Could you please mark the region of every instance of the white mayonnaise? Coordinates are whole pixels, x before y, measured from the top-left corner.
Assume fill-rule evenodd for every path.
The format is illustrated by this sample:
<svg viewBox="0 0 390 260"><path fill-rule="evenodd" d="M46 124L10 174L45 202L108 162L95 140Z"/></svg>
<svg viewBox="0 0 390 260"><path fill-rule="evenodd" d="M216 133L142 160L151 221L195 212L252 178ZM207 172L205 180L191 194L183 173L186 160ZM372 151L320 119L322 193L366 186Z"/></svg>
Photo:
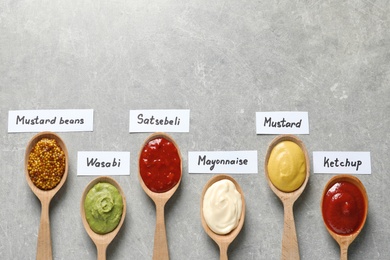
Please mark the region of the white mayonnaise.
<svg viewBox="0 0 390 260"><path fill-rule="evenodd" d="M237 227L239 222L242 210L242 203L241 194L237 190L233 182L227 179L223 179L212 184L207 190L204 196L203 201L203 212L204 218L209 228L214 232L222 235L227 234Z"/></svg>

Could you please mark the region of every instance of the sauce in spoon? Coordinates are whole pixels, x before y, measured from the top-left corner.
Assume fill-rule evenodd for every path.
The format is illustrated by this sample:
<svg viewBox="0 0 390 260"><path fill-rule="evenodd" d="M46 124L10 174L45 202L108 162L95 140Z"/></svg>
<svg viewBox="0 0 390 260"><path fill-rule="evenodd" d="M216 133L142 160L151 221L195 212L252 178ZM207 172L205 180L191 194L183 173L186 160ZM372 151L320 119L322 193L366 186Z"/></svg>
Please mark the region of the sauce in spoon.
<svg viewBox="0 0 390 260"><path fill-rule="evenodd" d="M145 192L154 202L156 206L156 225L154 241L153 259L158 260L156 259L162 260L169 259L169 255L165 224L164 209L165 205L177 189L181 181L182 173L182 162L180 152L177 145L171 137L163 133L154 133L144 143L139 155L139 178L141 186Z"/></svg>
<svg viewBox="0 0 390 260"><path fill-rule="evenodd" d="M36 259L45 259L49 260L53 258L52 252L49 209L51 200L64 184L67 178L68 172L68 152L64 142L57 134L50 132L41 132L34 136L28 143L25 154L25 173L27 182L33 193L37 196L41 203L41 217L38 235L37 252ZM57 174L56 178L49 177L52 170ZM61 165L58 167L51 164L52 161L55 161ZM35 158L37 154L41 154L43 159L39 159ZM49 144L45 143L49 139ZM40 141L45 140L43 143Z"/></svg>
<svg viewBox="0 0 390 260"><path fill-rule="evenodd" d="M305 147L301 140L292 135L280 135L272 141L268 148L265 160L265 174L269 185L271 189L279 198L283 204L284 208L284 227L282 241L282 254L281 259L293 259L295 260L300 259L298 243L293 212L293 207L294 203L303 192L307 184L310 172L310 167L309 158ZM281 156L281 160L275 163L279 166L275 168L280 175L280 179L295 179L290 177L299 176L302 170L301 163L297 163L296 160L295 153L298 152L298 161L301 161L302 156L304 159L304 179L300 183L290 186L287 181L287 187L291 188L283 188L286 186L280 186L278 187L271 181L270 174L276 174L269 171L273 168L268 167L269 165L273 150L282 142L291 142L297 145L299 149L294 148ZM286 174L286 178L282 176Z"/></svg>
<svg viewBox="0 0 390 260"><path fill-rule="evenodd" d="M243 192L238 184L235 179L227 175L220 174L212 177L206 184L203 189L200 208L201 212L201 217L202 225L206 233L216 242L220 249L220 260L228 260L228 253L227 255L228 248L231 243L237 236L241 230L243 226L245 217L245 201L244 197ZM237 200L236 196L231 194L225 189L231 189L228 184L222 191L224 193L220 199L218 205L214 207L233 207L227 215L231 214L235 215L237 211L241 211L240 212L237 225L233 224L233 230L232 227L229 223L231 219L236 219L236 217L226 219L226 214L224 217L220 216L220 223L217 222L216 225L223 227L221 230L213 228L214 231L211 229L205 217L205 210L211 205L205 205L205 203L209 203L205 199L207 191L211 191L208 189L214 184L224 180L228 180L234 184L236 191L240 194L241 198L240 200ZM226 210L214 209L215 213L213 214L218 214L219 211L226 212ZM241 208L237 210L236 206L240 206ZM217 192L221 193L221 189ZM225 227L229 227L228 231ZM214 201L218 202L218 199Z"/></svg>
<svg viewBox="0 0 390 260"><path fill-rule="evenodd" d="M82 196L80 208L83 225L89 236L95 244L97 249L97 260L106 260L106 252L107 248L112 241L118 233L124 221L126 214L126 200L123 191L120 186L113 178L106 176L102 176L96 178L89 183L85 189ZM97 232L93 230L88 222L86 215L86 211L85 202L89 191L99 184L106 184L106 183L110 184L116 188L119 193L122 200L122 203L115 202L114 204L124 207L122 209L120 221L119 222L114 229L105 227L106 231L102 232L100 228L96 230ZM118 211L110 205L110 211ZM98 199L96 202L106 204L105 202ZM100 198L102 199L106 198L108 196L104 195ZM107 207L107 205L103 205L101 206ZM108 208L106 208L105 211L107 212ZM107 230L113 230L108 232ZM107 217L110 218L110 216Z"/></svg>
<svg viewBox="0 0 390 260"><path fill-rule="evenodd" d="M340 247L340 259L347 259L349 246L358 235L364 226L367 217L368 207L368 198L364 186L359 179L351 175L342 174L332 177L325 186L322 196L321 203L322 216L326 227L331 236L337 241Z"/></svg>

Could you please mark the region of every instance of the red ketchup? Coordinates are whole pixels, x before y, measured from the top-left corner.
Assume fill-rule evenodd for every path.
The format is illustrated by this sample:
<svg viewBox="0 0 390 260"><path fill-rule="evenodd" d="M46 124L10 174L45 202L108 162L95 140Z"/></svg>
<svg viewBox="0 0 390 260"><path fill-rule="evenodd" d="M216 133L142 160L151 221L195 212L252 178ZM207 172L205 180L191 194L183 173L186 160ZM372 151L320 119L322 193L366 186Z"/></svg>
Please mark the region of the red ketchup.
<svg viewBox="0 0 390 260"><path fill-rule="evenodd" d="M323 202L322 209L324 220L327 226L334 232L341 235L350 235L360 228L364 221L364 216L366 207L363 195L357 186L352 183L345 181L335 182L332 187L328 189L324 197Z"/></svg>
<svg viewBox="0 0 390 260"><path fill-rule="evenodd" d="M162 137L158 137L148 142L143 148L140 155L139 164L141 177L146 186L153 192L162 193L167 191L174 187L179 181L181 177L181 159L175 145L170 141Z"/></svg>

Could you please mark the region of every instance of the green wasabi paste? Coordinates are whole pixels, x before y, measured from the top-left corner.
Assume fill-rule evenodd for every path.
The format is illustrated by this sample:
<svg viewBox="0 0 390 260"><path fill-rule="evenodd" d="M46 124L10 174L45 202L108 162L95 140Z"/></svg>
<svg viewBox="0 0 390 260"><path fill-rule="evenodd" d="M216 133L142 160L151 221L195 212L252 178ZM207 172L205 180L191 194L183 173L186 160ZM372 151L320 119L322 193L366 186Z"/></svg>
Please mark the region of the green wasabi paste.
<svg viewBox="0 0 390 260"><path fill-rule="evenodd" d="M92 230L96 233L100 234L104 234L108 233L112 231L116 228L119 223L121 219L123 208L123 202L122 197L116 187L109 183L103 182L98 183L91 188L87 194L84 203L84 209L86 218L89 225Z"/></svg>

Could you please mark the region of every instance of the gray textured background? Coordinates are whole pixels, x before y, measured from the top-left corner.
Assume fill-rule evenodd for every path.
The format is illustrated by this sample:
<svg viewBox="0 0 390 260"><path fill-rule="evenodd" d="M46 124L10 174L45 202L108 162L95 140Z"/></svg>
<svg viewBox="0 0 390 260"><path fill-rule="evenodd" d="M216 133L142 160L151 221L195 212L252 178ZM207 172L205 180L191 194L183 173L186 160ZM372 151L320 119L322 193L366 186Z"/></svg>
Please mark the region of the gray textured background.
<svg viewBox="0 0 390 260"><path fill-rule="evenodd" d="M121 231L108 250L108 259L151 259L154 230L155 210L153 204L140 187L137 176L138 149L149 134L128 134L128 115L130 109L191 109L191 132L172 134L182 151L184 172L181 187L166 207L166 225L171 259L218 259L218 248L202 229L199 210L200 194L210 175L188 175L187 152L199 150L258 150L260 174L235 176L246 196L247 212L244 228L229 249L230 259L280 259L283 212L281 204L266 184L263 167L267 146L274 136L255 135L255 111L309 111L310 135L301 136L311 156L312 151L371 151L372 175L360 176L369 194L369 216L364 230L350 248L350 259L390 259L389 159L390 65L390 0L268 1L227 0L223 1L170 1L166 0L106 1L28 1L0 0L0 132L0 184L0 259L34 259L41 206L27 185L23 170L25 148L33 133L7 134L7 111L22 109L91 108L95 110L94 132L60 133L67 145L70 156L70 170L67 182L51 204L51 222L54 259L96 259L96 249L82 226L79 207L82 191L92 177L76 177L76 154L82 150L131 151L131 176L115 177L124 190L128 201L128 214ZM312 175L306 190L294 207L301 259L339 259L339 248L324 228L319 205L322 190L330 175Z"/></svg>

